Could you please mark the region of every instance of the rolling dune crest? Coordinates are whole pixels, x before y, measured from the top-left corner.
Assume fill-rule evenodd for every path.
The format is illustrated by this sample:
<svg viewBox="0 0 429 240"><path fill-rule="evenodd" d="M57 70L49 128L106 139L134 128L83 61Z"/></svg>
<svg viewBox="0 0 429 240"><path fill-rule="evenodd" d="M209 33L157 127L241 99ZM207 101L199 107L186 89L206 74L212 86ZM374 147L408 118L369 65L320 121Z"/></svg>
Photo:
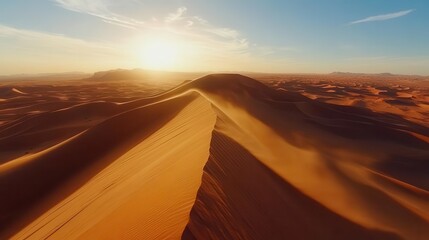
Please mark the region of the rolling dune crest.
<svg viewBox="0 0 429 240"><path fill-rule="evenodd" d="M409 116L378 111L363 104L338 104L338 99L322 100L320 95L335 94L347 88L333 83L308 87L309 94L292 90L287 83L268 84L237 74L215 74L189 81L151 97L138 97L141 92L138 88L127 87L127 83L93 83L107 91L92 97L62 95L49 87L56 99L44 100L40 89L23 86L2 87L0 104L7 103L0 110L3 114L0 125L0 197L0 238L25 239L311 239L396 239L425 240L429 235L429 141L429 130L424 124L425 110L411 110L421 115ZM386 100L396 97L422 105L425 100L414 100L405 89L401 88ZM364 87L371 96L391 93L389 89ZM110 84L119 91L111 96ZM317 96L315 88L325 91Z"/></svg>

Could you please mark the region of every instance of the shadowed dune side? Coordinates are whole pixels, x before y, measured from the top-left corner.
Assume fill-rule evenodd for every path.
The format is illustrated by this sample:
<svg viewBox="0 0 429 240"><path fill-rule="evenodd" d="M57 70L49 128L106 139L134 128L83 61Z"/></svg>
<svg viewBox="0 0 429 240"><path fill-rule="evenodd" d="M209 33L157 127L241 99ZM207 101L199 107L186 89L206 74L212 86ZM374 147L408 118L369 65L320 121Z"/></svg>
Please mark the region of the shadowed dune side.
<svg viewBox="0 0 429 240"><path fill-rule="evenodd" d="M191 214L191 220L183 234L182 239L186 240L199 239L235 239L239 240L262 239L362 239L400 239L399 237L389 233L367 229L339 216L303 194L285 181L265 166L240 145L224 135L215 131L212 138L210 157L204 169L203 181Z"/></svg>
<svg viewBox="0 0 429 240"><path fill-rule="evenodd" d="M394 234L405 239L424 239L429 235L428 226L429 213L427 185L428 176L426 171L429 157L428 143L402 131L408 129L426 134L428 129L403 119L393 118L385 114L374 113L355 108L319 103L294 94L281 94L249 78L235 75L212 75L193 82L194 86L216 106L218 118L216 130L237 142L271 170L305 195L319 203L334 213L366 229L376 229ZM390 183L389 187L374 178L376 173L422 188L423 194L415 194L410 191L399 193L402 186ZM195 221L216 221L220 223L225 222L223 216L211 211L204 220L191 218L190 225ZM197 199L197 201L218 201L216 194L205 193L215 199ZM268 201L259 208L268 209L273 205ZM229 234L236 230L228 228L225 223L222 228ZM222 239L224 235L217 235L212 237ZM407 168L402 168L398 163L406 164ZM250 198L240 203L255 201ZM205 226L214 231L210 223ZM382 166L393 166L389 170ZM270 200L273 196L264 196ZM253 174L258 178L259 172ZM227 150L232 153L237 150ZM406 156L406 162L401 161ZM235 218L234 212L229 212ZM199 189L204 192L206 188Z"/></svg>

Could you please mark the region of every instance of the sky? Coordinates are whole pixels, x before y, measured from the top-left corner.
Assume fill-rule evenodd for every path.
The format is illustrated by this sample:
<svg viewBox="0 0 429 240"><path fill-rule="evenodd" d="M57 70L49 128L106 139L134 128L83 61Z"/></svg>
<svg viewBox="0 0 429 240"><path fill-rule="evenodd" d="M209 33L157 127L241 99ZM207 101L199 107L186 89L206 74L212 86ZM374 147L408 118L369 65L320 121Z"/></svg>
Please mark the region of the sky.
<svg viewBox="0 0 429 240"><path fill-rule="evenodd" d="M31 73L66 72L92 72L120 68L130 69L137 68L176 71L240 71L263 72L304 73L355 72L366 73L391 73L429 75L429 1L422 0L220 0L54 0L1 0L0 5L0 75Z"/></svg>

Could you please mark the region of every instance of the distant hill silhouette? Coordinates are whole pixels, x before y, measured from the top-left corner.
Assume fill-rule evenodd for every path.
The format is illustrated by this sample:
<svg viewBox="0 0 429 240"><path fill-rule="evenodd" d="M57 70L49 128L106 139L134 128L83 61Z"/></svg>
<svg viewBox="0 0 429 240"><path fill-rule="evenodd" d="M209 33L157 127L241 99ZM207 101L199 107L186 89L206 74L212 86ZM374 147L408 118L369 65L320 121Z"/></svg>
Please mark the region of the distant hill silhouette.
<svg viewBox="0 0 429 240"><path fill-rule="evenodd" d="M173 72L136 69L129 70L125 69L116 69L112 70L97 72L92 75L94 76L89 77L88 80L99 81L129 81L154 80L159 81L160 79L173 80L187 80L196 78L204 74L200 73L175 72Z"/></svg>
<svg viewBox="0 0 429 240"><path fill-rule="evenodd" d="M348 76L346 75L355 76L383 76L388 77L403 76L423 77L422 78L425 76L415 75L411 75L397 74L387 73L389 72L381 73L362 73L344 72L333 72L328 75L341 75Z"/></svg>

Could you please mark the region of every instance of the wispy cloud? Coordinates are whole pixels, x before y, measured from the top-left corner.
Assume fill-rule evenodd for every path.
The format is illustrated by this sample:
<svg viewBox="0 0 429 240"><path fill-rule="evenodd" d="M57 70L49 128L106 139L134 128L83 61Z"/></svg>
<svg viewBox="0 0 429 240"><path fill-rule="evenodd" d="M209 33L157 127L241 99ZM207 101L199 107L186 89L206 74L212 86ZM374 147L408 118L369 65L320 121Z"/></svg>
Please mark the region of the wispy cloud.
<svg viewBox="0 0 429 240"><path fill-rule="evenodd" d="M165 18L165 22L168 23L174 22L177 21L182 20L187 10L187 8L185 7L181 7L177 9L176 12L170 14Z"/></svg>
<svg viewBox="0 0 429 240"><path fill-rule="evenodd" d="M131 18L112 12L108 7L110 2L107 0L51 0L59 6L65 9L76 12L88 14L102 19L104 22L124 27L129 28L135 28L144 24L145 22Z"/></svg>
<svg viewBox="0 0 429 240"><path fill-rule="evenodd" d="M170 33L189 38L196 46L200 46L205 49L211 49L218 52L227 50L235 52L244 52L248 50L249 46L249 41L237 30L231 28L215 26L200 16L189 15L187 7L180 7L162 18L151 18L143 20L133 18L116 13L109 8L112 6L111 0L52 0L60 7L72 11L87 14L99 18L106 23L126 28L145 31L147 30L166 31Z"/></svg>
<svg viewBox="0 0 429 240"><path fill-rule="evenodd" d="M57 6L67 10L92 16L107 24L123 28L130 29L129 42L112 44L113 48L117 48L126 45L128 46L128 53L136 55L136 50L144 43L146 36L149 41L151 36L165 36L178 44L184 45L184 50L187 54L187 60L182 63L189 62L195 65L181 69L191 70L198 68L202 70L215 70L216 66L220 66L224 70L240 69L239 64L244 66L251 65L257 67L262 71L272 68L275 63L268 64L267 58L271 55L274 55L284 47L268 51L262 46L254 44L248 39L239 30L226 26L219 26L198 15L194 15L184 6L174 9L170 13L160 14L157 16L139 16L138 19L122 13L118 13L117 9L118 5L135 4L135 0L124 1L106 0L50 0ZM78 39L67 39L63 42L68 46L76 46ZM54 35L44 36L40 39L55 44ZM290 60L279 59L278 64L279 68L288 64ZM93 44L84 42L83 44L86 48L94 46ZM88 52L99 52L99 49L93 49ZM119 49L120 54L124 53L124 49ZM30 34L37 35L37 31ZM139 5L144 3L138 1ZM224 62L229 60L229 64ZM20 35L25 34L22 31Z"/></svg>
<svg viewBox="0 0 429 240"><path fill-rule="evenodd" d="M414 9L410 9L408 10L407 10L391 13L373 16L351 22L348 24L356 24L369 22L378 21L384 21L397 18L408 15L414 11L415 11Z"/></svg>

